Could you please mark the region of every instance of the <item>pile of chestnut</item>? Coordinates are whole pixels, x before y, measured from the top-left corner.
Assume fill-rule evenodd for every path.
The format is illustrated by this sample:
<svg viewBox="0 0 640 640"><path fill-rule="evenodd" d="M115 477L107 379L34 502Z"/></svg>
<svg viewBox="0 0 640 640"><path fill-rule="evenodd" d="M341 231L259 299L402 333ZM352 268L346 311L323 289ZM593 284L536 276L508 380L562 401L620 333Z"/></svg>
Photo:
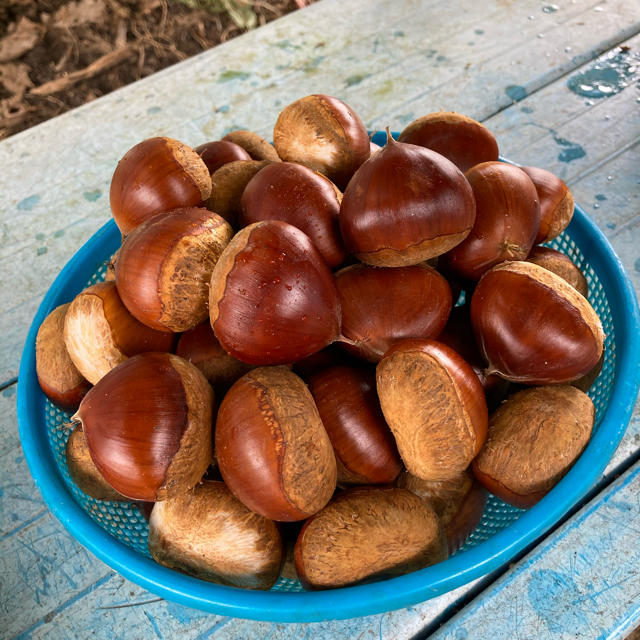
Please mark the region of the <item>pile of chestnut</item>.
<svg viewBox="0 0 640 640"><path fill-rule="evenodd" d="M372 144L364 125L348 105L327 95L308 95L280 112L270 143L250 131L239 131L193 149L173 139L157 137L138 143L119 161L111 185L111 210L124 239L102 283L92 285L46 317L36 340L37 370L42 389L56 405L77 409L67 447L68 470L80 488L95 499L151 502L149 548L157 562L203 579L246 588L269 589L281 575L298 578L306 588L331 588L410 571L441 561L460 547L480 521L488 491L516 507L529 508L554 487L585 448L594 424L594 405L585 393L601 367L604 336L600 320L587 300L587 279L566 255L540 245L562 233L573 215L573 199L564 182L545 170L499 162L496 138L481 124L457 113L434 113L415 120L382 147Z"/></svg>

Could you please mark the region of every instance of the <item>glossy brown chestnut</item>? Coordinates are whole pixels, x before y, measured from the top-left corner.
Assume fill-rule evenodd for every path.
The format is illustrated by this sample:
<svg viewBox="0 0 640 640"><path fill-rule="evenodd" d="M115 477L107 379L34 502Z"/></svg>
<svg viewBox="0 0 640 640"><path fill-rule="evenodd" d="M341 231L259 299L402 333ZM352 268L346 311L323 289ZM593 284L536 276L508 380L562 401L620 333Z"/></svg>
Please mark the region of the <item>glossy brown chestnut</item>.
<svg viewBox="0 0 640 640"><path fill-rule="evenodd" d="M160 214L142 224L127 237L121 249L116 266L116 284L122 300L133 316L148 326L163 331L185 331L205 321L208 315L207 306L211 273L219 257L233 235L230 225L218 215L203 208L183 208Z"/></svg>
<svg viewBox="0 0 640 640"><path fill-rule="evenodd" d="M227 220L232 227L237 227L237 219L240 209L241 197L246 186L256 173L269 164L267 161L236 161L228 163L222 166L211 176L212 184L211 196L207 202L207 208Z"/></svg>
<svg viewBox="0 0 640 640"><path fill-rule="evenodd" d="M120 298L114 281L93 284L76 296L70 305L65 318L64 331L64 338L68 353L77 368L88 381L95 384L113 368L131 356L146 352L155 351L159 352L172 350L175 341L173 334L153 329L139 322L127 309Z"/></svg>
<svg viewBox="0 0 640 640"><path fill-rule="evenodd" d="M68 353L64 340L64 321L70 303L60 306L53 310L44 320L37 333L35 350L36 354L36 372L39 385L47 397L55 404L63 408L75 409L91 386L74 365Z"/></svg>
<svg viewBox="0 0 640 640"><path fill-rule="evenodd" d="M444 327L452 307L452 297L451 290L445 278L432 268L424 264L403 267L381 268L358 264L341 269L335 276L342 312L342 335L352 341L343 345L349 352L372 362L377 362L394 343L407 338L436 338Z"/></svg>
<svg viewBox="0 0 640 640"><path fill-rule="evenodd" d="M488 437L481 451L473 463L473 471L478 480L493 494L512 505L521 508L528 508L534 505L559 482L582 452L590 439L595 417L595 410L592 402L586 394L572 386L564 385L553 385L523 390L509 397L491 416Z"/></svg>
<svg viewBox="0 0 640 640"><path fill-rule="evenodd" d="M104 479L91 459L81 426L77 425L70 433L65 449L66 462L69 474L75 483L82 492L97 500L116 501L128 501L129 499L123 496L110 486L108 482Z"/></svg>
<svg viewBox="0 0 640 640"><path fill-rule="evenodd" d="M484 125L469 117L453 112L436 112L424 116L413 121L403 130L399 137L399 141L428 148L446 157L451 161L463 172L480 163L498 160L498 145L494 136Z"/></svg>
<svg viewBox="0 0 640 640"><path fill-rule="evenodd" d="M279 220L289 223L303 231L312 241L330 268L341 264L347 255L341 237L338 219L342 194L328 178L302 165L288 162L272 163L260 170L248 183L242 195L240 207L239 226L243 226L265 220Z"/></svg>
<svg viewBox="0 0 640 640"><path fill-rule="evenodd" d="M240 146L227 140L218 140L209 142L198 146L194 150L202 159L206 165L211 175L225 164L235 161L250 161L251 157L247 151Z"/></svg>
<svg viewBox="0 0 640 640"><path fill-rule="evenodd" d="M399 342L391 348L377 365L377 390L384 416L396 440L399 452L409 472L425 480L449 480L465 470L483 445L487 429L488 413L483 389L473 369L454 351L445 345L432 340L414 340Z"/></svg>
<svg viewBox="0 0 640 640"><path fill-rule="evenodd" d="M362 262L378 266L405 266L419 263L444 253L459 243L469 234L475 219L475 205L472 191L464 176L455 165L442 156L428 149L394 141L389 134L387 144L359 168L344 193L340 213L340 227L346 247Z"/></svg>
<svg viewBox="0 0 640 640"><path fill-rule="evenodd" d="M506 396L509 389L510 383L496 374L489 374L486 370L486 364L478 347L473 332L470 316L469 303L461 306L454 307L444 328L437 337L438 341L450 347L455 351L472 367L484 389L488 407L490 411L498 406Z"/></svg>
<svg viewBox="0 0 640 640"><path fill-rule="evenodd" d="M251 369L251 365L242 362L226 353L214 335L214 334L208 321L190 330L183 333L178 342L176 349L176 354L195 365L207 379L214 389L218 397L222 397L232 384Z"/></svg>
<svg viewBox="0 0 640 640"><path fill-rule="evenodd" d="M491 267L505 260L525 260L533 245L540 220L539 203L535 187L527 175L519 167L499 162L487 162L474 167L465 174L473 190L476 204L476 216L473 228L467 238L441 258L443 268L463 278L477 280Z"/></svg>
<svg viewBox="0 0 640 640"><path fill-rule="evenodd" d="M253 160L262 161L278 162L281 160L272 144L254 132L246 130L237 130L231 132L224 136L222 140L233 142L247 151Z"/></svg>
<svg viewBox="0 0 640 640"><path fill-rule="evenodd" d="M340 308L333 275L308 236L295 227L284 222L270 220L250 225L236 234L218 261L211 278L209 308L211 325L217 338L227 353L249 364L281 364L293 362L322 349L338 337L340 330Z"/></svg>
<svg viewBox="0 0 640 640"><path fill-rule="evenodd" d="M219 408L215 431L215 449L220 471L225 482L237 498L252 510L273 520L294 521L306 518L320 510L330 499L336 487L336 464L330 440L320 418L312 396L303 381L286 367L257 367L238 380L226 394Z"/></svg>
<svg viewBox="0 0 640 640"><path fill-rule="evenodd" d="M516 261L501 263L485 274L476 287L471 302L471 320L479 348L488 364L490 373L497 373L508 380L530 384L546 384L572 381L587 373L597 362L603 351L604 334L600 320L588 301L564 280L555 274L533 263Z"/></svg>
<svg viewBox="0 0 640 640"><path fill-rule="evenodd" d="M527 262L531 262L545 268L559 276L565 280L579 292L583 297L588 298L588 284L584 275L568 256L561 252L547 247L534 246L529 254L527 258Z"/></svg>
<svg viewBox="0 0 640 640"><path fill-rule="evenodd" d="M85 396L74 418L81 422L91 457L100 473L115 490L132 499L148 501L160 501L179 494L194 486L202 477L212 457L211 442L213 399L211 387L197 368L175 355L163 353L150 353L131 357L104 376Z"/></svg>
<svg viewBox="0 0 640 640"><path fill-rule="evenodd" d="M463 544L480 522L487 499L487 492L481 484L475 480L474 476L470 469L466 469L457 476L447 481L427 481L416 477L407 472L402 473L397 482L397 486L408 489L429 504L438 516L444 528L447 539L449 555L455 553Z"/></svg>
<svg viewBox="0 0 640 640"><path fill-rule="evenodd" d="M366 128L356 113L341 100L327 95L315 94L297 100L286 107L280 114L275 125L273 137L276 150L282 160L302 164L325 175L341 189L345 188L351 177L359 167L370 155L370 143Z"/></svg>
<svg viewBox="0 0 640 640"><path fill-rule="evenodd" d="M123 235L129 234L136 226L158 213L181 207L197 206L209 198L211 191L210 174L204 162L196 152L179 141L164 137L156 137L144 141L131 148L119 162L112 178L110 190L110 205L115 221Z"/></svg>
<svg viewBox="0 0 640 640"><path fill-rule="evenodd" d="M204 481L181 495L156 504L152 510L149 525L149 550L153 558L160 564L198 578L212 582L248 589L269 589L276 581L279 575L283 552L282 541L276 523L251 511L235 498L223 482Z"/></svg>
<svg viewBox="0 0 640 640"><path fill-rule="evenodd" d="M399 575L420 569L446 559L447 552L444 534L435 512L425 503L409 491L397 488L356 488L341 493L321 511L306 522L299 535L294 552L296 569L302 583L307 589L324 589L341 587L368 579Z"/></svg>
<svg viewBox="0 0 640 640"><path fill-rule="evenodd" d="M540 203L540 223L535 240L536 244L546 242L558 236L568 225L573 217L574 209L574 202L571 192L563 181L552 173L546 170L534 167L520 167L532 181L536 189Z"/></svg>
<svg viewBox="0 0 640 640"><path fill-rule="evenodd" d="M343 366L336 366L315 374L309 380L309 387L334 450L338 471L338 483L343 485L354 484L385 484L393 482L403 468L393 436L384 419L376 391L375 373L368 369Z"/></svg>

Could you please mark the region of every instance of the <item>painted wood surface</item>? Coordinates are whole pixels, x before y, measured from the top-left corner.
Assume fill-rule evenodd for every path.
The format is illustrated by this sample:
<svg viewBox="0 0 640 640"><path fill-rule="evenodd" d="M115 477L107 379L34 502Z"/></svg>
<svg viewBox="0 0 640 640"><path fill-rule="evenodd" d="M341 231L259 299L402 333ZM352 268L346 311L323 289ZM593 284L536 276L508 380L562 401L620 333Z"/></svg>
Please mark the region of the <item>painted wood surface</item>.
<svg viewBox="0 0 640 640"><path fill-rule="evenodd" d="M108 217L108 184L116 160L135 142L152 135L171 135L192 144L219 137L231 128L249 127L267 136L281 106L312 91L332 93L354 105L370 128L401 128L413 118L438 108L454 109L484 120L497 134L502 153L518 162L544 166L566 178L577 197L611 240L639 291L640 108L637 74L619 93L594 100L566 86L570 79L593 68L600 53L618 55L617 45L627 46L637 56L640 9L636 1L479 3L353 1L326 0L0 144L0 268L5 276L0 286L0 532L0 637L86 638L89 630L94 637L191 638L409 638L443 620L481 585L468 585L439 598L400 611L347 621L301 625L266 624L213 616L161 600L115 574L76 543L47 511L28 473L16 435L15 384L1 388L16 375L22 342L39 301L62 265ZM639 453L640 415L637 405L630 428L605 474L610 477ZM639 597L612 615L606 629L634 619ZM606 578L608 569L617 570L614 556L592 579ZM580 520L580 535L587 535L594 520ZM581 576L588 580L588 567L583 566Z"/></svg>

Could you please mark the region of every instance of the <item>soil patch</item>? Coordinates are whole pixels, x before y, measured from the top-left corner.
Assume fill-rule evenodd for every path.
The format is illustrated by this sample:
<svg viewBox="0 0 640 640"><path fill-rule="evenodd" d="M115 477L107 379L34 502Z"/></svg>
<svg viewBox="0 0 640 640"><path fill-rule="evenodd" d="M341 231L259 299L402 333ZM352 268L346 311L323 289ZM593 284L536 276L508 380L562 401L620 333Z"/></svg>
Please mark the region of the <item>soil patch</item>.
<svg viewBox="0 0 640 640"><path fill-rule="evenodd" d="M0 140L205 50L292 11L311 4L312 0L169 0L4 0L0 5Z"/></svg>

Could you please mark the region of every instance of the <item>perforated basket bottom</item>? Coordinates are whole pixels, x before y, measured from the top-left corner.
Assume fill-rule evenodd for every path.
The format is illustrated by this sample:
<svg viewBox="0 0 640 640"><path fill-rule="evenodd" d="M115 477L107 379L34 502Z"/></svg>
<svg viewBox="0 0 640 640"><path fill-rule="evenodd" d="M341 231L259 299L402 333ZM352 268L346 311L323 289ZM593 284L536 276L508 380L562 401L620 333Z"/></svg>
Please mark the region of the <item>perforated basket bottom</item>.
<svg viewBox="0 0 640 640"><path fill-rule="evenodd" d="M69 422L71 415L59 409L47 400L46 411L46 423L48 436L59 468L67 486L77 502L94 521L112 536L146 557L150 557L147 546L148 526L135 504L98 501L83 494L70 478L65 457L65 449L70 429L64 425ZM579 248L565 232L547 245L568 255L586 276L589 286L589 300L601 319L606 336L605 343L605 357L602 371L588 393L596 407L596 419L594 431L598 429L611 395L615 361L615 337L610 307L602 285L597 275ZM512 507L491 495L487 503L481 522L457 554L461 554L504 529L518 519L523 510ZM302 591L302 586L296 581L281 577L272 589L280 591ZM89 279L87 286L103 280L106 270L106 262Z"/></svg>

